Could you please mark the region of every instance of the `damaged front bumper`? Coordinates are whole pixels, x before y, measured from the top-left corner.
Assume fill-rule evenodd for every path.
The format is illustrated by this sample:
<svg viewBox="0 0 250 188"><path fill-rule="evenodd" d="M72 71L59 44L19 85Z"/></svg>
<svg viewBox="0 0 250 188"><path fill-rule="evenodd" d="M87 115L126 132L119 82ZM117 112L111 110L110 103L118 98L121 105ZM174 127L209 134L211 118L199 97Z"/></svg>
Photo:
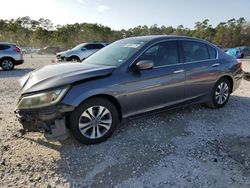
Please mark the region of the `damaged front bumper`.
<svg viewBox="0 0 250 188"><path fill-rule="evenodd" d="M38 109L32 109L18 110L20 109L15 110L15 113L19 121L22 125L25 130L32 132L40 132L40 131L44 132L45 137L49 140L61 140L66 139L68 134L68 130L66 124L66 116L68 112L72 112L75 108L72 106L60 104L59 105Z"/></svg>
<svg viewBox="0 0 250 188"><path fill-rule="evenodd" d="M57 62L65 62L69 60L69 58L64 56L58 55L55 57L57 58Z"/></svg>

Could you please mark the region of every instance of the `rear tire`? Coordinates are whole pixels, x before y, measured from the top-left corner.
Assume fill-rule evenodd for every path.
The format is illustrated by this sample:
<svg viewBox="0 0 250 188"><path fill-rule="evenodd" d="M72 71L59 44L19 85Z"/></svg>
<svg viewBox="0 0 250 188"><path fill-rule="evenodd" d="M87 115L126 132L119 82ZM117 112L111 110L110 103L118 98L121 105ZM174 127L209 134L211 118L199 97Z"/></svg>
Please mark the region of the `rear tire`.
<svg viewBox="0 0 250 188"><path fill-rule="evenodd" d="M113 133L120 122L119 119L118 112L114 104L105 98L101 98L92 98L84 102L78 107L70 115L70 129L72 133L76 140L83 144L94 144L102 142L108 139Z"/></svg>
<svg viewBox="0 0 250 188"><path fill-rule="evenodd" d="M9 58L4 58L6 59L2 59L0 62L0 65L3 70L7 70L8 71L9 70L13 70L15 65L14 64L14 60L13 60Z"/></svg>
<svg viewBox="0 0 250 188"><path fill-rule="evenodd" d="M230 97L231 91L232 91L232 87L230 82L229 80L225 78L221 78L221 79L217 81L210 95L210 100L207 104L208 107L213 108L220 108L224 107L227 103Z"/></svg>

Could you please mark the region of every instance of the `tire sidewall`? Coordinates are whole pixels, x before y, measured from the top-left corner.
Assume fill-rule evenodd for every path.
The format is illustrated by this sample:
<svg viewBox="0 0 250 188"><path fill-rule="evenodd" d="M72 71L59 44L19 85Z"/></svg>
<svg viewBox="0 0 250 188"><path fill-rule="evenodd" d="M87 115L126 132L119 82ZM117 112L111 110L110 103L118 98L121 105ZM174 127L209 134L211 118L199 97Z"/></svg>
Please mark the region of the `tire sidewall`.
<svg viewBox="0 0 250 188"><path fill-rule="evenodd" d="M228 79L224 78L221 78L215 85L212 91L211 97L212 103L215 108L221 108L225 106L227 104L230 97L230 96L232 89L231 83L230 83ZM216 100L215 93L217 89L217 87L223 82L227 83L227 84L229 88L229 94L226 100L223 104L218 104Z"/></svg>
<svg viewBox="0 0 250 188"><path fill-rule="evenodd" d="M90 99L84 102L75 109L70 115L70 129L72 133L76 140L77 140L81 143L86 144L94 144L102 142L108 139L112 134L115 130L119 123L120 123L118 113L116 108L114 104L107 100L103 98L92 98L94 99ZM90 139L86 137L84 137L80 131L79 126L79 121L80 117L85 110L92 106L97 106L95 105L99 105L103 106L109 110L111 114L112 118L112 123L110 128L105 135L104 135L100 138L94 139Z"/></svg>
<svg viewBox="0 0 250 188"><path fill-rule="evenodd" d="M8 71L13 70L15 65L14 66L14 61L10 59L3 59L2 61L1 59L0 65L3 70ZM12 67L9 69L5 69L3 66L3 62L6 60L13 62L12 63Z"/></svg>

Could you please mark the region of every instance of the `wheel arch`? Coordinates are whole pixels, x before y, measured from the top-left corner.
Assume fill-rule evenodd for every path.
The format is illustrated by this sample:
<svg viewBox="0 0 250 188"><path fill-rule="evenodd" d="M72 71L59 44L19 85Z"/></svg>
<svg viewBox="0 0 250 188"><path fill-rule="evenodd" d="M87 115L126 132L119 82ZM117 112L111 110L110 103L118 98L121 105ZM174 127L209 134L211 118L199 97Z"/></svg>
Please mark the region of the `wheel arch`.
<svg viewBox="0 0 250 188"><path fill-rule="evenodd" d="M108 94L100 92L92 92L90 93L83 93L85 94L80 96L76 98L75 98L76 96L74 95L68 98L67 97L63 99L62 103L76 107L78 106L84 102L90 99L95 98L103 98L113 103L118 111L119 117L120 122L122 119L122 108L121 104L118 99L110 94ZM75 93L74 91L73 93Z"/></svg>
<svg viewBox="0 0 250 188"><path fill-rule="evenodd" d="M79 56L77 55L70 55L68 58L68 59L77 58L77 59L81 60Z"/></svg>
<svg viewBox="0 0 250 188"><path fill-rule="evenodd" d="M5 56L1 58L0 57L0 62L4 60L5 59L9 59L13 61L14 63L15 61L15 59L13 57L9 56Z"/></svg>
<svg viewBox="0 0 250 188"><path fill-rule="evenodd" d="M218 81L223 78L227 79L230 83L231 87L231 89L230 93L234 92L233 91L234 83L233 78L229 75L224 75L220 77L217 81Z"/></svg>
<svg viewBox="0 0 250 188"><path fill-rule="evenodd" d="M91 96L87 98L83 101L81 102L85 102L87 100L94 98L103 98L109 101L114 104L118 112L119 116L119 119L121 122L122 118L122 108L120 103L114 96L106 94L98 94Z"/></svg>

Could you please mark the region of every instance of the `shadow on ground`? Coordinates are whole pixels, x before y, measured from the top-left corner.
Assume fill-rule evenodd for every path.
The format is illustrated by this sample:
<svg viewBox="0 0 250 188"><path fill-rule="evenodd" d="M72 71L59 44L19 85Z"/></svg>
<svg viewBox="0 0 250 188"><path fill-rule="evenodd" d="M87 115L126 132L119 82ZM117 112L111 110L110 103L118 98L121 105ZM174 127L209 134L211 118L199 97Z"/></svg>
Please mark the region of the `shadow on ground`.
<svg viewBox="0 0 250 188"><path fill-rule="evenodd" d="M234 112L242 112L242 108L250 110L250 97L231 96L231 100L225 108L214 110L200 105L196 105L188 108L159 113L151 116L125 122L121 126L110 139L103 143L95 145L81 145L71 138L64 142L60 148L44 142L38 142L47 147L55 149L59 151L61 156L61 160L57 161L57 168L56 173L63 177L73 187L83 186L100 187L113 186L121 183L127 179L141 175L149 170L159 163L162 159L167 157L171 154L175 155L175 149L179 146L172 142L172 139L178 137L188 137L194 134L187 128L196 122L201 122L207 126L216 128L227 125L230 121L241 122L243 117ZM244 152L250 158L248 150L249 138L244 137L233 139L227 136L222 139L221 143L223 147L233 151L232 157L240 155ZM212 148L213 152L208 152L216 155L220 155L216 149ZM237 161L241 164L246 161L241 158ZM192 144L185 147L192 149ZM214 141L211 136L211 141ZM246 126L249 124L246 122Z"/></svg>
<svg viewBox="0 0 250 188"><path fill-rule="evenodd" d="M29 68L16 68L13 70L9 71L5 71L0 69L0 78L6 78L17 77L21 77L30 72L34 70L35 69Z"/></svg>

